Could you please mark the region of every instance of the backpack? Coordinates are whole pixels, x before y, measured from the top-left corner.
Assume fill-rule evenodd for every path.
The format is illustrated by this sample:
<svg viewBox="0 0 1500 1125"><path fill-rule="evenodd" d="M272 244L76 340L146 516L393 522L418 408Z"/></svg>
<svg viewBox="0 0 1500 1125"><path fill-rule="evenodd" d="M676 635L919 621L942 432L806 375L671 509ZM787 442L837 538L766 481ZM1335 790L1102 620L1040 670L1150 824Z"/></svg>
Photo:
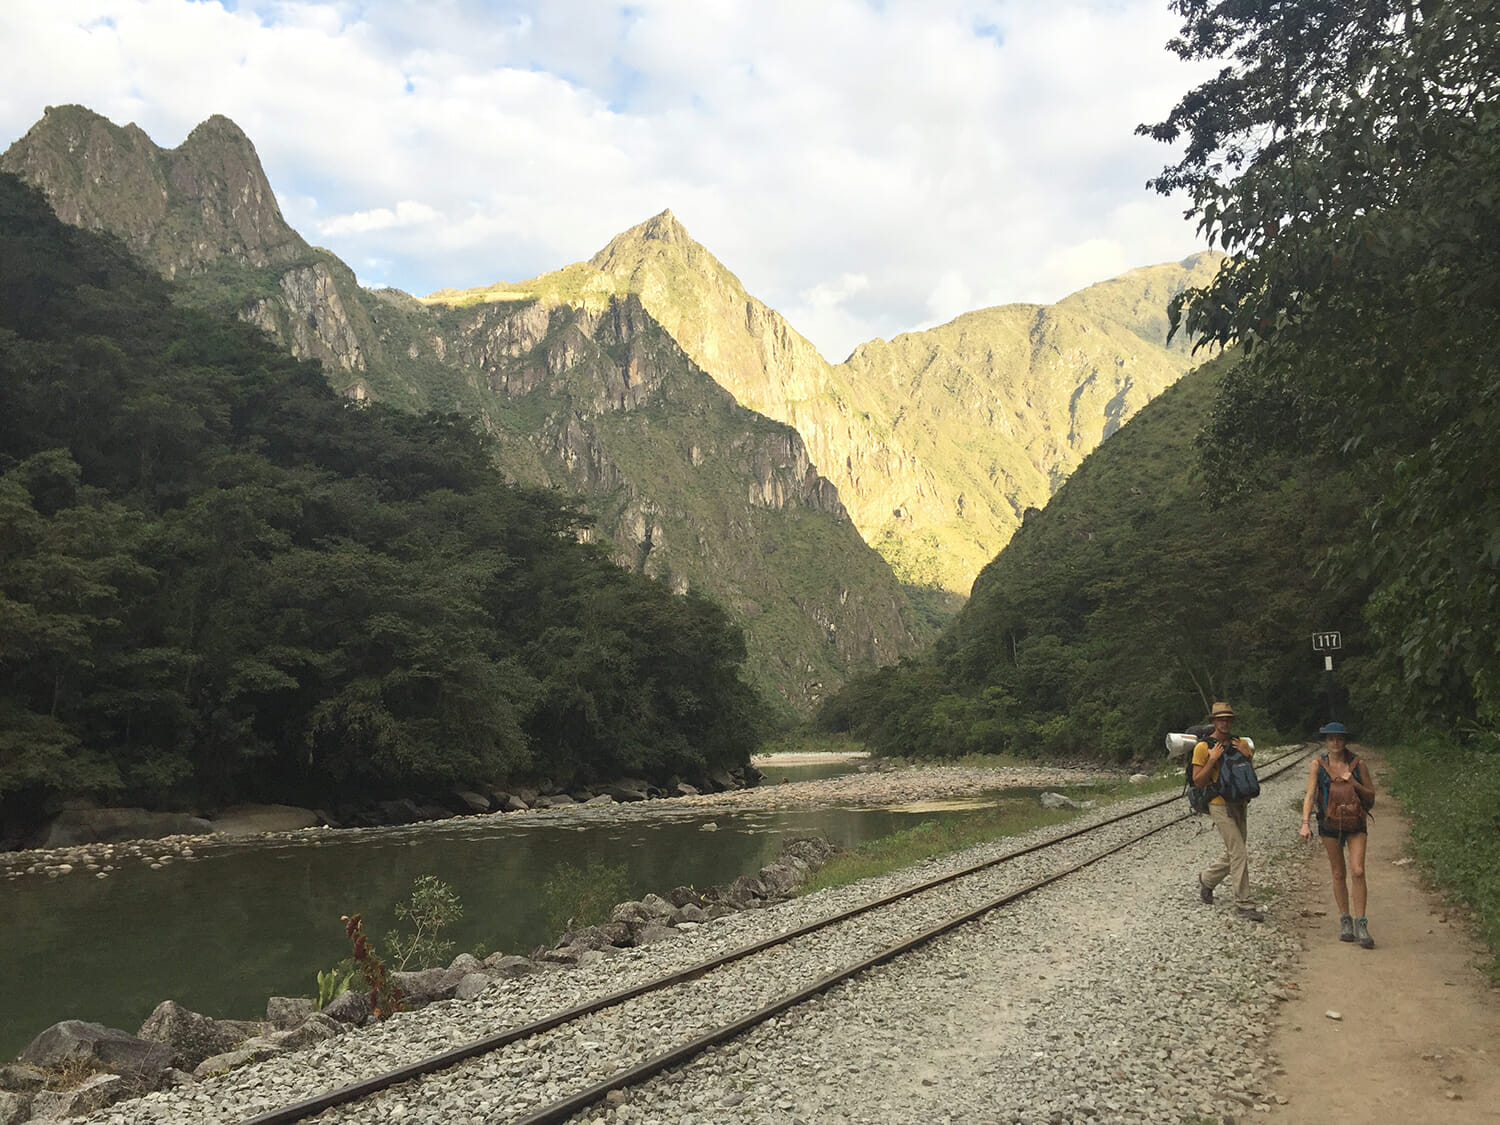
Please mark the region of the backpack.
<svg viewBox="0 0 1500 1125"><path fill-rule="evenodd" d="M1226 802L1245 802L1258 797L1261 788L1252 760L1231 744L1219 761L1219 782L1222 795Z"/></svg>
<svg viewBox="0 0 1500 1125"><path fill-rule="evenodd" d="M1206 814L1213 798L1221 794L1221 787L1217 781L1205 786L1195 786L1193 779L1194 770L1193 755L1191 750L1187 753L1185 768L1185 792L1187 796L1191 814ZM1215 743L1211 726L1202 725L1188 728L1184 733L1195 738L1196 741L1207 741L1211 748Z"/></svg>
<svg viewBox="0 0 1500 1125"><path fill-rule="evenodd" d="M1185 768L1185 786L1191 812L1195 814L1207 813L1214 797L1221 796L1227 801L1243 802L1258 796L1260 791L1259 782L1251 760L1231 744L1220 759L1218 779L1206 786L1193 785L1193 756L1189 753ZM1218 742L1211 733L1199 738L1212 748ZM1196 733L1195 727L1185 733Z"/></svg>
<svg viewBox="0 0 1500 1125"><path fill-rule="evenodd" d="M1366 805L1351 781L1333 778L1328 768L1329 760L1326 754L1319 757L1319 791L1320 803L1319 816L1320 826L1340 832L1363 831L1366 820ZM1360 759L1356 756L1351 763L1351 775L1360 769Z"/></svg>

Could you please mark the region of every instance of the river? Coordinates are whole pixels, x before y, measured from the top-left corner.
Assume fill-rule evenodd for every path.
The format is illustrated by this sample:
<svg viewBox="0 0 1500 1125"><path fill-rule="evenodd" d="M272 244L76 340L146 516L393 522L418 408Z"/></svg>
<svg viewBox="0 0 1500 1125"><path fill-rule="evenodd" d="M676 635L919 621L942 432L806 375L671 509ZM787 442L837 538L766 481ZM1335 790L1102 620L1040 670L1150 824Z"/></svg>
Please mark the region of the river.
<svg viewBox="0 0 1500 1125"><path fill-rule="evenodd" d="M394 906L407 900L416 877L431 873L451 886L462 901L465 916L445 933L461 951L528 953L557 936L545 913L545 888L564 864L579 869L595 859L624 870L629 898L682 886L722 885L771 861L788 835L817 834L842 847L855 845L927 819L958 817L999 802L1031 807L1036 791L1008 791L976 798L885 807L806 807L769 810L684 808L667 802L452 820L402 827L204 844L197 857L154 870L140 862L100 879L78 872L57 879L23 878L0 883L0 1060L14 1057L41 1029L63 1018L85 1019L134 1032L158 1002L169 997L202 1014L228 1018L261 1018L269 995L316 995L316 971L335 965L349 951L340 916L360 912L374 937L395 927ZM766 783L831 776L855 767L844 763L774 768Z"/></svg>

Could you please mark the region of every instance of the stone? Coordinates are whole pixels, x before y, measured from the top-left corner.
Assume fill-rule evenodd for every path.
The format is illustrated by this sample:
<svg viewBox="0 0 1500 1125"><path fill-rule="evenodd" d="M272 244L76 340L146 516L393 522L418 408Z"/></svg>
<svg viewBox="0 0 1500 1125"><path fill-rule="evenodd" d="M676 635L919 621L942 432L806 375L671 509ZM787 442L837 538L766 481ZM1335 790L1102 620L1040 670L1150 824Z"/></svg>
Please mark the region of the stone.
<svg viewBox="0 0 1500 1125"><path fill-rule="evenodd" d="M311 1013L301 1024L294 1027L269 1033L263 1037L267 1042L287 1051L299 1050L314 1043L321 1042L335 1037L343 1032L345 1026L322 1012Z"/></svg>
<svg viewBox="0 0 1500 1125"><path fill-rule="evenodd" d="M115 1073L93 1075L77 1086L64 1090L43 1090L33 1095L30 1107L32 1120L55 1120L94 1112L133 1094L136 1090L125 1077Z"/></svg>
<svg viewBox="0 0 1500 1125"><path fill-rule="evenodd" d="M181 813L153 812L140 808L82 808L64 809L47 827L36 846L42 848L72 847L93 843L140 839L154 840L177 835L203 835L213 832L212 823L203 818Z"/></svg>
<svg viewBox="0 0 1500 1125"><path fill-rule="evenodd" d="M491 802L487 797L472 791L456 791L452 796L450 803L454 810L461 814L485 814L491 811Z"/></svg>
<svg viewBox="0 0 1500 1125"><path fill-rule="evenodd" d="M0 1090L15 1091L32 1091L40 1088L45 1084L46 1076L41 1070L31 1066L19 1064L8 1064L0 1067Z"/></svg>
<svg viewBox="0 0 1500 1125"><path fill-rule="evenodd" d="M302 997L270 997L267 1002L266 1020L279 1030L285 1030L298 1026L316 1011L316 1002L310 998Z"/></svg>
<svg viewBox="0 0 1500 1125"><path fill-rule="evenodd" d="M33 1096L30 1092L20 1092L0 1089L0 1125L17 1125L31 1117Z"/></svg>
<svg viewBox="0 0 1500 1125"><path fill-rule="evenodd" d="M195 1079L202 1080L240 1067L285 1053L283 1048L268 1038L256 1038L247 1041L234 1050L212 1056L201 1061L192 1072Z"/></svg>
<svg viewBox="0 0 1500 1125"><path fill-rule="evenodd" d="M636 931L634 937L634 945L641 946L678 937L678 932L670 926L652 922L646 924Z"/></svg>
<svg viewBox="0 0 1500 1125"><path fill-rule="evenodd" d="M169 1045L172 1051L171 1065L190 1071L206 1058L229 1051L245 1041L268 1030L266 1023L253 1021L219 1020L191 1011L175 1001L167 1000L161 1002L146 1019L138 1033L141 1039Z"/></svg>
<svg viewBox="0 0 1500 1125"><path fill-rule="evenodd" d="M372 1011L368 992L362 989L350 989L332 1000L322 1010L323 1014L342 1023L362 1025L370 1019Z"/></svg>
<svg viewBox="0 0 1500 1125"><path fill-rule="evenodd" d="M529 959L517 955L495 953L484 959L483 963L486 969L503 979L510 979L533 974L537 968Z"/></svg>
<svg viewBox="0 0 1500 1125"><path fill-rule="evenodd" d="M405 1002L408 1007L451 998L461 976L448 980L448 969L439 967L421 970L392 972L391 977L392 983L401 990Z"/></svg>
<svg viewBox="0 0 1500 1125"><path fill-rule="evenodd" d="M747 875L741 875L732 882L725 895L724 902L738 909L744 909L754 906L759 906L768 896L766 888L759 878Z"/></svg>
<svg viewBox="0 0 1500 1125"><path fill-rule="evenodd" d="M616 801L622 803L643 801L648 799L649 795L648 791L649 787L645 782L632 781L621 781L606 787L605 793Z"/></svg>
<svg viewBox="0 0 1500 1125"><path fill-rule="evenodd" d="M1041 793L1039 801L1042 807L1050 809L1077 809L1082 807L1079 803L1064 795L1050 791Z"/></svg>
<svg viewBox="0 0 1500 1125"><path fill-rule="evenodd" d="M454 996L457 1000L466 1001L472 1000L491 987L496 981L487 973L479 971L470 973L462 978L455 989Z"/></svg>
<svg viewBox="0 0 1500 1125"><path fill-rule="evenodd" d="M90 1061L115 1074L137 1077L148 1084L153 1084L162 1071L170 1065L173 1052L168 1045L143 1039L99 1024L76 1020L65 1020L51 1026L34 1038L21 1054L20 1062L43 1068L54 1068L71 1062Z"/></svg>

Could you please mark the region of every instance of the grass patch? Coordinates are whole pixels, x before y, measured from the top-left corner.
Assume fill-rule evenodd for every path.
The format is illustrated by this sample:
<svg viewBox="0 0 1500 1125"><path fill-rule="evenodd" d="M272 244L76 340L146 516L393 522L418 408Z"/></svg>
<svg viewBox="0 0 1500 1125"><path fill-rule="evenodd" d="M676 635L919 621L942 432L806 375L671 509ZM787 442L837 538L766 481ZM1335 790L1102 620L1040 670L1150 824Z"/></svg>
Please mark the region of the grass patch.
<svg viewBox="0 0 1500 1125"><path fill-rule="evenodd" d="M1077 815L1074 810L1045 808L1035 805L1019 809L1012 807L978 811L971 816L945 822L924 821L912 827L862 844L852 850L838 854L812 875L802 889L803 894L840 886L911 867L927 859L957 852L976 845L1020 834L1035 828L1062 823Z"/></svg>
<svg viewBox="0 0 1500 1125"><path fill-rule="evenodd" d="M1043 808L1040 804L1009 802L1001 806L976 811L973 815L949 821L923 821L912 827L862 844L833 857L807 881L800 893L807 894L902 870L934 857L951 854L984 843L1019 835L1036 828L1063 823L1078 815L1076 810ZM1157 776L1147 783L1133 784L1126 779L1111 780L1092 786L1058 787L1057 791L1104 806L1118 801L1181 788L1180 776ZM969 756L962 763L979 767L1021 764L995 756Z"/></svg>
<svg viewBox="0 0 1500 1125"><path fill-rule="evenodd" d="M1500 984L1500 754L1435 742L1425 742L1380 748L1390 768L1386 777L1377 777L1401 802L1411 824L1411 849L1429 881L1447 897L1469 910L1474 931L1491 954L1487 972L1492 983Z"/></svg>

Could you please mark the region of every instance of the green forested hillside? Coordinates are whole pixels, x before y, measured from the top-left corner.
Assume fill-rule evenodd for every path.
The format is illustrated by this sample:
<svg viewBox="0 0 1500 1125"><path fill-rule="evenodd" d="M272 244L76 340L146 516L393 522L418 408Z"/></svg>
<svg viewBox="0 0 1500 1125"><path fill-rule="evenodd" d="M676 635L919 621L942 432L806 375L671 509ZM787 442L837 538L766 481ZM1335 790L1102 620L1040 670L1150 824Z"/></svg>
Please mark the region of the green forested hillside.
<svg viewBox="0 0 1500 1125"><path fill-rule="evenodd" d="M62 225L37 191L0 175L0 816L11 818L60 794L89 793L156 805L258 798L309 802L542 775L560 781L632 774L693 777L746 759L765 707L740 678L745 642L716 605L619 569L599 548L579 542L586 521L562 494L502 484L489 440L463 419L357 405L333 392L316 364L292 360L248 326L173 305L167 285L110 238Z"/></svg>
<svg viewBox="0 0 1500 1125"><path fill-rule="evenodd" d="M1346 534L1358 511L1358 491L1353 481L1322 460L1285 461L1277 485L1210 508L1194 442L1217 392L1223 360L1186 375L1089 456L1043 511L1033 513L1003 552L981 573L968 604L928 657L874 674L847 688L822 714L829 726L856 730L884 752L939 756L981 752L1129 757L1156 751L1162 734L1200 720L1213 698L1228 698L1282 730L1307 730L1324 711L1327 684L1308 637L1313 630L1343 629L1356 667L1361 658L1359 612L1367 590L1357 583L1329 583L1319 564L1331 543Z"/></svg>
<svg viewBox="0 0 1500 1125"><path fill-rule="evenodd" d="M1206 234L1229 253L1215 277L1172 298L1169 323L1211 350L1232 349L1238 361L1190 376L1104 443L979 578L971 604L929 657L854 684L825 710L826 721L868 732L883 749L938 754L984 749L1126 753L1150 746L1164 727L1192 720L1212 695L1255 706L1263 723L1302 733L1327 709L1306 634L1329 628L1345 633L1339 673L1365 735L1423 734L1494 751L1500 739L1500 451L1500 107L1500 6L1442 1L1414 6L1379 0L1248 5L1222 0L1174 4L1185 24L1171 48L1186 58L1227 64L1145 134L1175 144L1180 159L1153 182L1164 193L1186 192Z"/></svg>

